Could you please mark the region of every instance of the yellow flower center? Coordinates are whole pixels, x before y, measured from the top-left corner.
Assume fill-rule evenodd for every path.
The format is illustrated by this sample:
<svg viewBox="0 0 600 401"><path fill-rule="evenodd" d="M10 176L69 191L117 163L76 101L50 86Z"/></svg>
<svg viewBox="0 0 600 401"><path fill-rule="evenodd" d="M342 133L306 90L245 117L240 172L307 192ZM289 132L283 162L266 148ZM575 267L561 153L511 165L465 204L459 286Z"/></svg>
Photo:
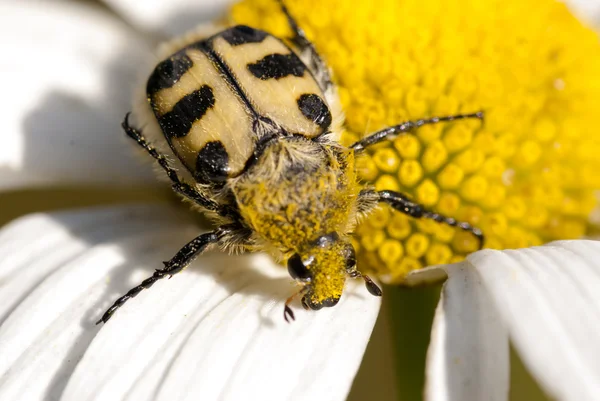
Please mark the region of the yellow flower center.
<svg viewBox="0 0 600 401"><path fill-rule="evenodd" d="M485 110L486 122L464 121L427 126L414 131L414 136L405 136L374 146L357 162L361 178L378 189L400 190L430 209L480 227L486 236L485 247L499 249L531 246L556 239L581 237L589 231L588 216L596 205L594 190L600 188L600 149L597 112L600 101L600 47L597 35L571 15L564 4L550 0L433 0L425 6L418 0L382 0L375 2L351 2L344 0L306 0L287 4L293 14L333 70L348 121L343 141L346 145L378 129L412 119ZM414 220L382 206L357 229L355 239L361 272L375 273L386 282L400 282L409 271L425 266L459 261L478 246L473 235L430 221ZM234 21L263 29L279 36L290 36L287 23L274 0L246 0L231 9Z"/></svg>

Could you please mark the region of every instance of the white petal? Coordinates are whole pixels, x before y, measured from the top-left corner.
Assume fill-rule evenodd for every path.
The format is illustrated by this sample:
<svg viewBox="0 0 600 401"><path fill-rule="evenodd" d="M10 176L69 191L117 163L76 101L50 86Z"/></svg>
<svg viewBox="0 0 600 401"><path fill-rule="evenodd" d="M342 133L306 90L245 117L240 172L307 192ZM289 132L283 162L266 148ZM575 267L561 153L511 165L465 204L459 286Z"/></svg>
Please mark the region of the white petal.
<svg viewBox="0 0 600 401"><path fill-rule="evenodd" d="M447 279L447 274L445 269L441 266L431 266L412 271L408 273L403 284L410 286L418 286L437 283L441 282Z"/></svg>
<svg viewBox="0 0 600 401"><path fill-rule="evenodd" d="M124 114L131 108L131 89L139 81L137 72L140 65L151 63L153 58L140 39L121 24L92 7L70 2L0 2L0 37L5 38L0 56L0 72L3 77L3 95L1 101L3 134L0 149L0 189L59 183L131 183L140 180L155 181L150 168L143 166L133 157L135 144L125 138L120 127Z"/></svg>
<svg viewBox="0 0 600 401"><path fill-rule="evenodd" d="M446 266L448 279L444 285L441 299L436 310L427 358L425 398L429 401L499 401L506 400L508 395L509 367L508 334L474 268L468 262Z"/></svg>
<svg viewBox="0 0 600 401"><path fill-rule="evenodd" d="M199 258L193 266L170 280L163 280L127 303L105 326L95 326L94 322L115 298L137 284L197 233L198 229L173 212L157 207L130 207L72 213L37 215L18 220L0 232L0 302L3 321L0 332L0 399L122 400L209 399L219 396L223 399L305 399L342 400L346 396L359 365L378 311L380 300L369 295L363 286L350 288L337 306L317 312L305 312L295 304L296 321L288 325L283 320L283 301L294 289L286 272L263 255L243 256L225 256L216 252Z"/></svg>
<svg viewBox="0 0 600 401"><path fill-rule="evenodd" d="M570 8L572 12L584 21L599 29L600 26L600 2L596 0L563 0Z"/></svg>
<svg viewBox="0 0 600 401"><path fill-rule="evenodd" d="M600 391L600 241L565 241L550 244L546 246L512 251L496 251L486 250L475 253L467 259L474 265L507 327L511 338L524 363L545 391L553 398L560 400L596 400Z"/></svg>
<svg viewBox="0 0 600 401"><path fill-rule="evenodd" d="M134 0L103 0L108 4L126 19L142 29L152 31L157 30L170 35L179 35L202 23L210 21L222 16L228 6L234 2L234 0L172 0L168 1L160 0L144 0L143 2Z"/></svg>
<svg viewBox="0 0 600 401"><path fill-rule="evenodd" d="M105 293L105 277L112 271L127 277L141 263L137 260L127 261L124 249L139 254L142 263L164 256L148 247L160 244L158 240L179 229L175 223L182 222L174 214L157 207L131 207L117 210L93 210L77 213L40 214L20 219L0 231L0 280L1 286L0 367L0 400L18 400L58 399L67 379L98 330L91 321L97 316L100 305L110 294Z"/></svg>

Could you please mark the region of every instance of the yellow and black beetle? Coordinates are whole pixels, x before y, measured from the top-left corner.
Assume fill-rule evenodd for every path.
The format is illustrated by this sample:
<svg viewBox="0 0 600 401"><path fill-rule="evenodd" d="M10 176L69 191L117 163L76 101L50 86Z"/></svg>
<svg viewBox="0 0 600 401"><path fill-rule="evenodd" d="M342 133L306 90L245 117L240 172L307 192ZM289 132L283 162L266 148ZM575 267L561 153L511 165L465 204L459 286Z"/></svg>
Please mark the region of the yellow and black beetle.
<svg viewBox="0 0 600 401"><path fill-rule="evenodd" d="M316 310L337 305L347 277L362 278L371 294L381 296L381 290L371 279L357 270L355 253L349 239L359 217L368 215L381 201L414 218L427 218L472 232L483 243L483 235L479 229L426 209L398 192L375 190L358 182L354 157L369 146L384 140L392 139L422 125L467 118L483 118L483 112L410 121L375 132L349 147L344 147L338 142L344 117L328 68L282 2L281 6L294 35L287 44L266 32L246 26L234 26L201 39L187 40L155 67L148 80L143 104L134 113L143 122L144 133L130 125L128 114L123 123L124 131L157 160L172 182L173 190L205 211L214 219L217 229L199 236L184 246L164 267L120 298L106 311L98 323L108 321L116 310L128 300L161 279L179 273L196 257L211 246L240 251L266 251L278 260L285 260L290 274L302 287L285 302L284 319L295 318L289 304L296 295L301 295L304 308Z"/></svg>

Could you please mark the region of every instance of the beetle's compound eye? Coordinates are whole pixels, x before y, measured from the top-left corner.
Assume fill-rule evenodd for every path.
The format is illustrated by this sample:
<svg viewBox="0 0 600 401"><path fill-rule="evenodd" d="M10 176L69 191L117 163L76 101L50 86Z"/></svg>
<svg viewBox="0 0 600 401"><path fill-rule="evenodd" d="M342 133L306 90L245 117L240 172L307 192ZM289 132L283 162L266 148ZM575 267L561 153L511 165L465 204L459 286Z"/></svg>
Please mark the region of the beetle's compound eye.
<svg viewBox="0 0 600 401"><path fill-rule="evenodd" d="M311 277L311 274L308 268L306 267L301 258L298 254L294 254L291 258L289 258L287 263L288 267L288 271L291 277L296 280L303 281L310 281Z"/></svg>
<svg viewBox="0 0 600 401"><path fill-rule="evenodd" d="M352 245L349 244L345 247L344 252L344 256L346 260L346 270L347 272L351 272L355 270L356 268L357 261L356 260L356 254L354 249Z"/></svg>

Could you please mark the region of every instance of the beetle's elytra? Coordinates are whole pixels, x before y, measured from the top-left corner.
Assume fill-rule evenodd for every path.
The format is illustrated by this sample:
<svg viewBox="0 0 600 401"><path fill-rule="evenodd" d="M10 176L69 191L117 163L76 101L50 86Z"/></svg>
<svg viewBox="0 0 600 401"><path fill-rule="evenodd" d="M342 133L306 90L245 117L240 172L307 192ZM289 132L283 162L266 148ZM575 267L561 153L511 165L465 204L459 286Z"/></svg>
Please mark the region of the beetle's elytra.
<svg viewBox="0 0 600 401"><path fill-rule="evenodd" d="M316 310L337 305L347 278L362 278L371 294L381 296L381 290L369 277L360 273L349 238L360 216L368 215L381 201L414 218L427 218L472 232L483 243L483 235L479 229L426 209L400 193L392 191L378 191L359 183L354 158L370 145L405 134L422 125L467 118L483 118L483 112L410 121L375 132L349 147L342 146L338 141L344 117L326 64L281 2L294 36L287 42L261 30L245 26L234 26L181 46L156 66L147 81L145 102L135 118L143 120L144 132L131 125L127 116L123 124L126 133L156 159L171 181L174 191L199 206L213 219L217 228L192 240L150 277L116 301L97 323L106 322L120 306L156 281L180 272L197 256L212 246L243 251L266 251L278 260L287 261L288 272L300 284L300 289L285 302L284 319L295 318L289 303L300 295L304 308Z"/></svg>

